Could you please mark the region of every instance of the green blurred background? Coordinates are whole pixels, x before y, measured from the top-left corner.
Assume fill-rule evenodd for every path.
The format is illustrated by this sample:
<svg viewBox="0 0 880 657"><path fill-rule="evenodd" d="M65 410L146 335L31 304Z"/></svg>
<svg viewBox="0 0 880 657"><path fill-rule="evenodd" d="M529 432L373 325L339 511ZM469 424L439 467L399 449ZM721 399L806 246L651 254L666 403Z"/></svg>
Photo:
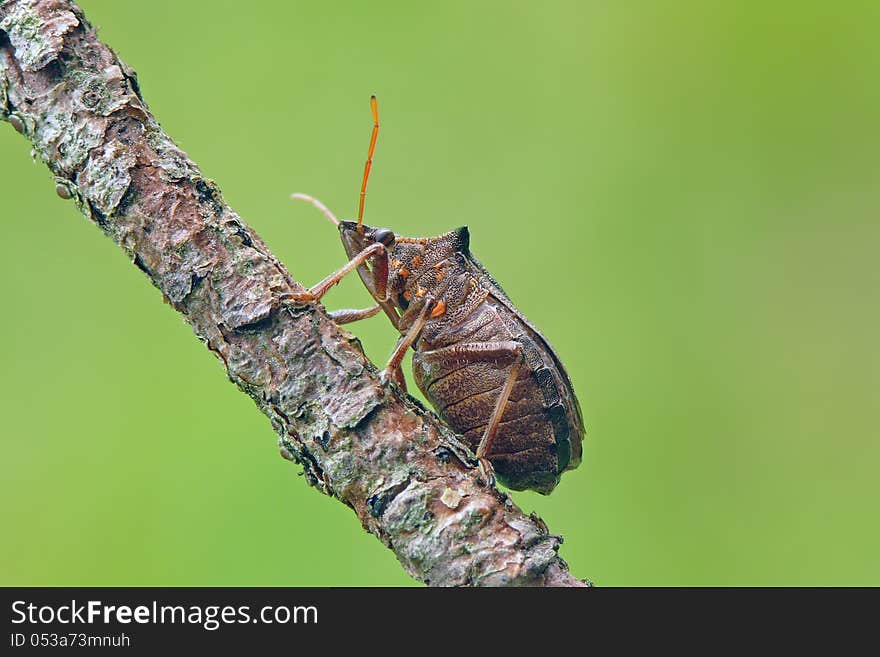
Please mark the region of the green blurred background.
<svg viewBox="0 0 880 657"><path fill-rule="evenodd" d="M146 99L161 123L300 280L312 284L345 260L334 230L318 213L287 198L294 190L314 194L342 216L354 214L371 123L367 98L378 93L382 123L366 219L408 235L430 235L468 223L474 251L557 349L571 374L588 422L584 464L549 497L517 492L514 499L566 538L562 553L576 574L604 585L880 585L878 331L880 4L873 2L346 2L271 3L83 0L81 4L106 41L137 71ZM363 531L349 509L307 487L297 467L279 458L271 426L140 272L69 203L59 200L45 165L31 163L28 143L8 125L0 123L0 182L4 235L0 241L2 472L0 483L0 585L410 585L391 552ZM353 327L376 362L387 357L396 336L379 316ZM370 299L354 279L327 297L329 308L365 305Z"/></svg>

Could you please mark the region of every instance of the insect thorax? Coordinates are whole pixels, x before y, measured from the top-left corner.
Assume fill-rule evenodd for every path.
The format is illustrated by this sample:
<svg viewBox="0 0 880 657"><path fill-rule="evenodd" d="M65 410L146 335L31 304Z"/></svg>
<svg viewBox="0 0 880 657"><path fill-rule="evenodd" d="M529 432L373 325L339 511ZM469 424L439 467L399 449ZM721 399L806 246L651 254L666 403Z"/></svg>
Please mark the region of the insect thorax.
<svg viewBox="0 0 880 657"><path fill-rule="evenodd" d="M478 275L470 265L470 259L467 228L463 227L439 236L430 238L399 238L391 248L389 256L389 286L396 304L403 310L429 295L444 305L443 321L453 321L461 313L473 308L484 298Z"/></svg>

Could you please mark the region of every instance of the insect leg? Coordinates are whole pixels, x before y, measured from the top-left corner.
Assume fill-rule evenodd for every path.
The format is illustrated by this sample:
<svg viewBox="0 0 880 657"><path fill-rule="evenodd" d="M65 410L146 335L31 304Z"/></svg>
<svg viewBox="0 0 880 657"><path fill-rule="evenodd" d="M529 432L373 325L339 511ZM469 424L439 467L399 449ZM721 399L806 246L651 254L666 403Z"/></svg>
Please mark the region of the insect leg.
<svg viewBox="0 0 880 657"><path fill-rule="evenodd" d="M494 473L488 457L490 452L493 441L520 369L522 362L521 357L512 364L509 373L508 378L496 403L492 416L484 434L481 439L476 452L483 474L490 486L494 484Z"/></svg>
<svg viewBox="0 0 880 657"><path fill-rule="evenodd" d="M386 385L390 379L400 383L404 380L400 366L406 352L419 336L428 318L430 312L434 307L434 298L429 295L425 299L414 321L408 330L398 341L385 367L380 373L380 381ZM406 314L401 318L401 325L405 325L407 319ZM402 387L406 390L405 382Z"/></svg>
<svg viewBox="0 0 880 657"><path fill-rule="evenodd" d="M421 353L423 359L436 361L493 361L500 364L507 360L511 363L507 379L497 400L485 431L477 448L476 454L484 477L490 486L494 484L494 474L489 458L493 441L522 364L522 348L517 341L499 341L482 343L466 343L454 345L431 351Z"/></svg>
<svg viewBox="0 0 880 657"><path fill-rule="evenodd" d="M378 242L368 246L337 271L331 274L310 289L302 293L282 293L281 299L297 302L312 302L320 300L328 290L340 282L345 275L355 270L362 265L369 259L375 257L376 261L374 281L376 291L380 299L385 299L387 295L388 261L388 252L384 244Z"/></svg>
<svg viewBox="0 0 880 657"><path fill-rule="evenodd" d="M345 324L350 323L371 317L376 315L381 309L380 304L376 304L368 308L358 309L342 309L334 311L328 313L329 317L337 324Z"/></svg>
<svg viewBox="0 0 880 657"><path fill-rule="evenodd" d="M422 358L435 362L474 361L494 361L499 364L513 363L519 356L521 352L520 344L512 340L489 342L467 343L455 344L437 349L421 352Z"/></svg>

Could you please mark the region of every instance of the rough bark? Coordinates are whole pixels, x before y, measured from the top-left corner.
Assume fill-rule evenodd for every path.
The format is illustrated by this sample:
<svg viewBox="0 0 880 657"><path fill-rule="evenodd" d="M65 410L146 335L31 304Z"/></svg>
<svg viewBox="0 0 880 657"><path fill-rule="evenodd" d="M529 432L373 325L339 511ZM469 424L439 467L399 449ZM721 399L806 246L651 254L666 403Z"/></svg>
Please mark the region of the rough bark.
<svg viewBox="0 0 880 657"><path fill-rule="evenodd" d="M332 323L320 305L293 307L279 302L279 293L303 290L261 240L224 201L219 190L160 128L140 94L136 74L99 40L79 7L65 0L7 0L0 5L0 115L33 143L34 153L50 167L59 196L72 199L81 211L128 254L227 369L230 380L252 397L278 434L282 456L301 464L310 484L352 508L365 528L393 550L408 574L430 585L531 585L582 586L557 553L562 538L550 534L540 518L525 515L506 495L483 484L472 455L448 428L411 398L380 385L356 338Z"/></svg>

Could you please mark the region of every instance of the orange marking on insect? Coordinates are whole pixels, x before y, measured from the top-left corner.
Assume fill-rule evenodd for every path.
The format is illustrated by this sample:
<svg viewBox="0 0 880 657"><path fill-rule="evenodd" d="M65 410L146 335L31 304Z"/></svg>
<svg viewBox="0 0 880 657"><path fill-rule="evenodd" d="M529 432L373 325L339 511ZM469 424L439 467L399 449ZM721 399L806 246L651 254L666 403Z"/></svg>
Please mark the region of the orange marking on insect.
<svg viewBox="0 0 880 657"><path fill-rule="evenodd" d="M417 268L421 267L423 263L422 257L419 255L415 255L412 259L411 261L412 267Z"/></svg>
<svg viewBox="0 0 880 657"><path fill-rule="evenodd" d="M446 309L446 305L444 300L440 300L433 309L430 314L430 318L436 318L441 316L445 313Z"/></svg>
<svg viewBox="0 0 880 657"><path fill-rule="evenodd" d="M399 270L399 273L401 277L405 278L409 277L411 273L408 269L404 267Z"/></svg>
<svg viewBox="0 0 880 657"><path fill-rule="evenodd" d="M398 269L403 264L402 261L395 259L391 259L389 265L394 269Z"/></svg>
<svg viewBox="0 0 880 657"><path fill-rule="evenodd" d="M441 282L445 276L445 272L438 270L437 270L435 274L435 279L437 282Z"/></svg>
<svg viewBox="0 0 880 657"><path fill-rule="evenodd" d="M403 296L405 300L410 301L412 296L409 290L407 290L403 292Z"/></svg>
<svg viewBox="0 0 880 657"><path fill-rule="evenodd" d="M420 298L424 297L427 292L427 291L424 287L419 286L416 291L416 295L419 299Z"/></svg>

